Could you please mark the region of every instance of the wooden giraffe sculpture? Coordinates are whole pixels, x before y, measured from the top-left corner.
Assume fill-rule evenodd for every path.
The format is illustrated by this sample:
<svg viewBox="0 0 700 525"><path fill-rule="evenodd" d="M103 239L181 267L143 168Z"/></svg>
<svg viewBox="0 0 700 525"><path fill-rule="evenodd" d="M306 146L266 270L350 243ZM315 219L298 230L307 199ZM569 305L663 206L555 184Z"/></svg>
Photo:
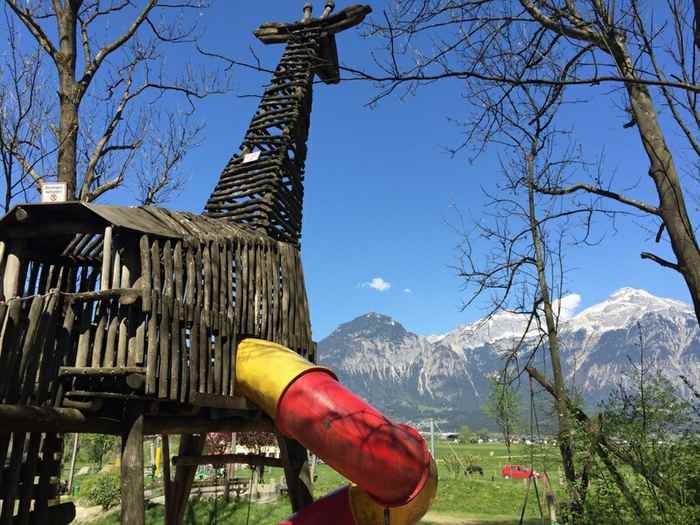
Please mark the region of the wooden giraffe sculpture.
<svg viewBox="0 0 700 525"><path fill-rule="evenodd" d="M254 34L265 44L286 43L286 48L249 126L239 151L228 163L206 205L206 215L263 229L273 238L292 243L299 243L301 232L304 175L312 100L312 83L317 76L329 85L340 81L335 34L359 24L371 10L368 6L351 6L333 16L334 2L328 1L321 17L317 19L311 17L311 4L305 4L303 21L291 24L268 23L261 26Z"/></svg>
<svg viewBox="0 0 700 525"><path fill-rule="evenodd" d="M320 18L313 18L309 4L300 23L262 25L255 33L263 43L286 43L286 49L247 131L240 150L225 167L202 215L151 207L118 207L71 202L59 204L26 204L15 207L0 222L0 525L46 523L69 524L76 513L72 502L60 503L59 484L63 434L85 432L121 435L122 524L144 524L144 434L161 434L165 448L170 434L181 434L179 455L173 459L175 473L171 480L169 461L163 465L167 524L181 524L197 464L221 463L224 459L201 456L207 432L276 431L273 421L237 391L237 350L239 341L250 337L282 345L312 364L316 360L299 251L301 230L304 170L314 77L331 84L340 81L335 34L359 24L372 9L355 5L333 14L334 2L328 1ZM294 511L312 502L310 492L302 480L307 451L294 440L279 434L280 459L230 454L225 461L283 466Z"/></svg>

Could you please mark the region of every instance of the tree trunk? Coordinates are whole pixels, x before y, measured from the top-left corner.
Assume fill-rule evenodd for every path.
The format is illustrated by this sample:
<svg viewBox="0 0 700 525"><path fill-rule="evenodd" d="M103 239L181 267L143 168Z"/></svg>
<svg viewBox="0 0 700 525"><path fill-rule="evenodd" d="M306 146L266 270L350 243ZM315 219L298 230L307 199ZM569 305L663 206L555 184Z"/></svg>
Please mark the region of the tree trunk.
<svg viewBox="0 0 700 525"><path fill-rule="evenodd" d="M556 409L558 422L558 441L564 472L571 495L571 507L573 524L581 522L583 514L583 500L581 491L579 491L573 455L573 448L571 438L571 426L568 407L566 401L567 397L561 361L558 334L558 325L554 315L551 296L547 279L545 254L536 213L535 196L535 162L539 140L533 138L530 153L527 162L528 192L528 215L530 231L533 245L538 284L545 315L548 346L551 362L555 394L554 401Z"/></svg>
<svg viewBox="0 0 700 525"><path fill-rule="evenodd" d="M700 251L687 210L683 191L672 154L665 140L663 131L659 123L652 98L646 86L635 83L626 83L626 89L629 97L631 110L645 151L650 163L649 174L655 185L659 200L660 215L670 238L672 249L677 261L677 269L685 280L692 298L696 316L700 321ZM635 78L634 67L623 41L618 37L610 41L613 56L623 76L627 78Z"/></svg>
<svg viewBox="0 0 700 525"><path fill-rule="evenodd" d="M77 181L77 145L79 121L80 88L75 79L76 73L76 39L77 21L76 4L80 2L65 2L65 7L56 11L60 44L56 59L59 83L59 93L60 115L58 134L58 151L57 178L59 182L65 182L67 186L67 200L74 200Z"/></svg>

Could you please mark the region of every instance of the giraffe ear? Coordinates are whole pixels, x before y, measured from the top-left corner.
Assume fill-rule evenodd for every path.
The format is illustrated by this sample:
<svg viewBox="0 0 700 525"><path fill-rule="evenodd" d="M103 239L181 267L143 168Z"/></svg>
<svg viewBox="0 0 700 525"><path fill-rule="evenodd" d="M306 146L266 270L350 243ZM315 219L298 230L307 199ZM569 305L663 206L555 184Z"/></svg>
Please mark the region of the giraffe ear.
<svg viewBox="0 0 700 525"><path fill-rule="evenodd" d="M340 79L339 62L335 36L331 34L327 34L321 37L319 52L319 57L320 63L315 72L324 83L329 84L335 84L339 83Z"/></svg>

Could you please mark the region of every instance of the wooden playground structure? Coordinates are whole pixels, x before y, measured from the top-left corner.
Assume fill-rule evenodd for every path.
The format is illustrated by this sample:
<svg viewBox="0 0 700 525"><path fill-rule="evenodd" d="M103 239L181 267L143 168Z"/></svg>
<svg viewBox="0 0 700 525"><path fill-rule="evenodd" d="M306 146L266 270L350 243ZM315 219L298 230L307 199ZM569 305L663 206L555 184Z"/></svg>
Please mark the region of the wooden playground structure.
<svg viewBox="0 0 700 525"><path fill-rule="evenodd" d="M294 513L313 503L311 492L300 476L307 462L307 451L276 418L282 409L250 389L258 388L242 377L248 362L238 355L243 339L261 340L291 349L301 364L292 364L299 375L315 368L316 348L312 338L300 253L304 171L314 78L331 84L340 81L335 34L359 24L372 9L357 4L334 14L334 2L328 1L320 17L314 19L309 3L300 22L263 24L254 34L265 44L283 43L287 46L246 132L239 150L225 167L201 215L151 207L121 207L78 203L18 205L0 221L0 491L0 525L49 523L55 525L71 523L75 514L73 504L58 497L63 434L70 433L101 433L121 436L122 524L144 524L144 435L181 435L179 453L163 471L167 525L181 524L197 465L223 461L202 454L207 432L276 431L281 458L237 454L225 459L231 463L282 465ZM396 497L391 503L410 501L430 477L419 441L415 442L423 471L420 484L413 483L410 497ZM275 373L274 359L265 370L253 367L264 378ZM290 377L279 398L298 376Z"/></svg>

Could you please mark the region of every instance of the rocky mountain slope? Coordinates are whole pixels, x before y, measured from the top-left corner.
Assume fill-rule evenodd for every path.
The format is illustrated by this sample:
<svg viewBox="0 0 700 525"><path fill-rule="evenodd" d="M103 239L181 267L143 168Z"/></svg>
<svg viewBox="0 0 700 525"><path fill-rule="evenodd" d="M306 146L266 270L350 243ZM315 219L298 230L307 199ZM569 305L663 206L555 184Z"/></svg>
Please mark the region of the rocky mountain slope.
<svg viewBox="0 0 700 525"><path fill-rule="evenodd" d="M435 416L455 427L464 422L477 426L485 423L480 408L487 397L489 376L500 369L505 355L522 332L525 320L519 315L501 313L488 320L465 325L441 336L422 336L412 333L390 317L376 313L369 313L340 326L319 344L320 362L333 368L344 383L378 407L397 418L414 420ZM630 368L630 360L638 361L640 353L640 329L647 361L659 366L671 380L678 381L681 373L700 383L700 331L692 308L684 303L654 296L643 290L624 288L614 293L605 301L595 305L562 322L560 331L567 374L590 405L605 398Z"/></svg>

